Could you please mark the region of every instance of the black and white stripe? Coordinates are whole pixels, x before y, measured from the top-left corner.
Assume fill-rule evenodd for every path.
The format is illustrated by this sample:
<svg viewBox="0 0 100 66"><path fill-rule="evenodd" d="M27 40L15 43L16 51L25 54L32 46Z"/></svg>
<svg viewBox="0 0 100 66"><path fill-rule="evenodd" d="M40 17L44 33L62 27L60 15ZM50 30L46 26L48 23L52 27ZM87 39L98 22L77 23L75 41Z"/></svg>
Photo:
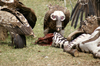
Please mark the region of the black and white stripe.
<svg viewBox="0 0 100 66"><path fill-rule="evenodd" d="M62 36L62 35L58 33L54 33L54 36L52 40L53 40L52 46L61 48L65 49L63 50L67 52L71 51L71 49L76 49L83 52L91 53L95 56L94 57L100 58L100 34L99 36L100 32L100 27L96 28L94 32L91 34L83 34L79 36L73 40L71 42L67 41L67 39Z"/></svg>
<svg viewBox="0 0 100 66"><path fill-rule="evenodd" d="M54 32L54 37L51 39L53 40L52 45L54 47L62 48L66 45L68 45L68 43L67 39L63 37L60 33Z"/></svg>

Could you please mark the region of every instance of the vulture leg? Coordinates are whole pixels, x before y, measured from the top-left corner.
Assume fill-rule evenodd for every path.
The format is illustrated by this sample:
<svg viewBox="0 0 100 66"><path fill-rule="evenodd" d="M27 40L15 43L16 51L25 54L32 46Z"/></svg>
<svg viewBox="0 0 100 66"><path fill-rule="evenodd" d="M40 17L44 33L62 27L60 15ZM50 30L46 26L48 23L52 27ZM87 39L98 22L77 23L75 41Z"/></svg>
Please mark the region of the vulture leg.
<svg viewBox="0 0 100 66"><path fill-rule="evenodd" d="M22 48L26 46L26 37L23 35L15 34L13 40L13 42L15 46L15 48Z"/></svg>

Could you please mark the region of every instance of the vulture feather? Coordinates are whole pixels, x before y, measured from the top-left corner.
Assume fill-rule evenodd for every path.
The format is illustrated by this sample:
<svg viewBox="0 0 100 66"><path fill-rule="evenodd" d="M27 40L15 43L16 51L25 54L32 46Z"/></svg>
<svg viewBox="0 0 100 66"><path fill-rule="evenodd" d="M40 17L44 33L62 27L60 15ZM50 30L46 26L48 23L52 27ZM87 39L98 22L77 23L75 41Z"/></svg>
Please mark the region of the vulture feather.
<svg viewBox="0 0 100 66"><path fill-rule="evenodd" d="M13 12L13 11L11 11L8 9L8 13L6 9L1 9L1 11L0 11L0 25L4 26L7 30L16 33L16 34L22 34L23 35L24 34L24 35L33 35L33 32L31 27L25 17L20 13L18 11L15 11ZM12 12L10 13L10 12ZM16 14L14 15L14 14ZM17 15L15 16L15 15ZM6 11L5 10L6 10Z"/></svg>

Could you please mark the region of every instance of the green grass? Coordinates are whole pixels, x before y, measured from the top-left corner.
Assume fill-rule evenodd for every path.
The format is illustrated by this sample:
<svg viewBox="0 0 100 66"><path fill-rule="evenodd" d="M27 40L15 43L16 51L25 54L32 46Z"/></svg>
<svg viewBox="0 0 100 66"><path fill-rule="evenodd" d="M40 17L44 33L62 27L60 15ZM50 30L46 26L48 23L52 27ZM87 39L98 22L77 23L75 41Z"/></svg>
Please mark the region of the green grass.
<svg viewBox="0 0 100 66"><path fill-rule="evenodd" d="M35 12L36 13L37 19L36 25L33 30L36 36L35 38L31 37L32 36L27 36L27 47L26 47L22 49L14 49L13 47L9 46L7 46L11 43L10 36L7 40L3 41L0 42L0 66L99 66L100 64L100 59L94 59L92 55L93 54L90 54L80 53L80 56L78 57L74 57L67 53L63 52L63 50L62 49L48 46L44 46L34 45L34 43L39 37L43 37L44 36L43 33L43 24L44 16L46 12L47 10L48 12L48 8L47 5L51 4L53 5L58 4L62 6L64 6L64 2L63 1L55 0L21 0L21 2L22 2L28 7L32 8ZM70 21L69 24L66 26L65 31L65 35L63 36L67 37L71 32L75 30L74 28L70 26ZM71 8L69 0L65 0L67 1L67 5L66 5L69 10L71 11L72 8ZM74 4L75 4L77 0L73 0L73 1L71 0L74 6Z"/></svg>

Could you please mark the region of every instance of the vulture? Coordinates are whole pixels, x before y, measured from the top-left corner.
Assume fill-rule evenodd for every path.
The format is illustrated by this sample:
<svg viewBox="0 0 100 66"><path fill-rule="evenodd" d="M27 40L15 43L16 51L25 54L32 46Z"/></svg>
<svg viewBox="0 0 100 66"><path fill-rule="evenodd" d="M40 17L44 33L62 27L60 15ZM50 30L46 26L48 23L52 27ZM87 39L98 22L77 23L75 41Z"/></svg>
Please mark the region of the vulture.
<svg viewBox="0 0 100 66"><path fill-rule="evenodd" d="M69 10L65 7L64 7L57 5L52 6L54 5L52 5L47 6L49 7L49 9L46 13L44 19L44 28L43 26L44 31L44 35L45 35L49 33L59 32L60 33L63 35L64 33L64 29L68 23L69 21L70 14Z"/></svg>
<svg viewBox="0 0 100 66"><path fill-rule="evenodd" d="M100 0L78 0L73 10L72 9L71 18L72 19L71 26L75 25L74 26L74 28L76 28L78 23L79 17L80 19L80 25L78 29L70 34L67 38L68 41L70 41L75 38L75 36L82 34L83 32L82 33L83 30L82 25L85 19L88 20L87 18L93 16L97 16L98 24L99 26L100 24ZM89 28L86 29L87 31L83 33L86 33L90 34L94 31L95 27L95 26L94 22L95 23L93 20L94 23L89 24L87 27L91 28L92 30L87 29ZM84 24L85 24L85 23L84 22Z"/></svg>
<svg viewBox="0 0 100 66"><path fill-rule="evenodd" d="M74 26L75 29L77 26L78 20L80 16L80 25L81 27L81 23L85 17L86 18L89 16L94 15L98 17L100 17L100 0L78 0L73 10L72 9L71 18L72 19L71 26L75 25ZM83 19L83 15L85 15L85 16ZM100 19L99 18L99 20L100 20Z"/></svg>
<svg viewBox="0 0 100 66"><path fill-rule="evenodd" d="M37 19L37 18L35 14L34 10L31 10L33 9L27 7L21 2L18 1L20 0L0 0L0 30L1 30L0 32L2 32L2 34L0 34L1 35L1 39L0 40L2 40L6 38L7 38L7 32L10 32L12 39L12 43L15 47L16 48L22 48L26 46L26 39L25 35L30 35L34 36L33 30L32 30L34 27L36 23Z"/></svg>

